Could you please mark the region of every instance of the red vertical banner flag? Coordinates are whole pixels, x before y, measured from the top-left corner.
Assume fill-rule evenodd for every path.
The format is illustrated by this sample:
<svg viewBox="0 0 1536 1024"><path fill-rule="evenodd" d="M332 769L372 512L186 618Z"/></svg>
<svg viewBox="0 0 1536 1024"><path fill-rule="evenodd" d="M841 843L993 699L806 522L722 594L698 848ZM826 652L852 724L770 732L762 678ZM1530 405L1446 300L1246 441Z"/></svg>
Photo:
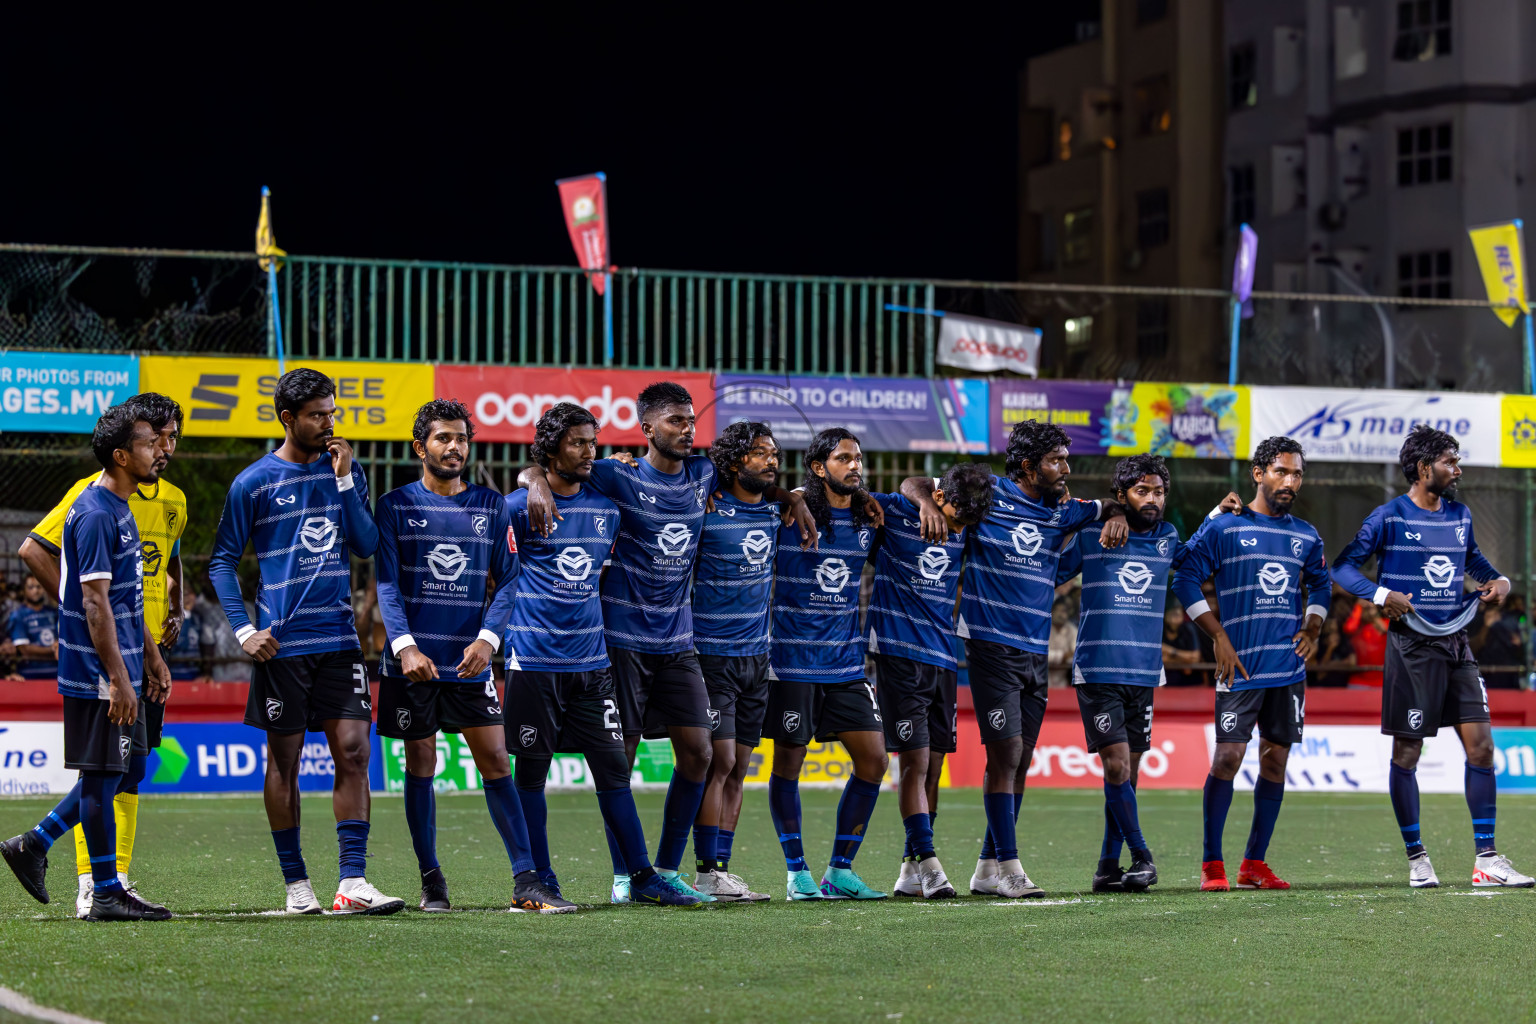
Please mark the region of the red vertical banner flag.
<svg viewBox="0 0 1536 1024"><path fill-rule="evenodd" d="M580 267L588 273L589 279L599 294L604 294L608 261L608 235L606 211L606 174L599 173L556 181L569 234Z"/></svg>

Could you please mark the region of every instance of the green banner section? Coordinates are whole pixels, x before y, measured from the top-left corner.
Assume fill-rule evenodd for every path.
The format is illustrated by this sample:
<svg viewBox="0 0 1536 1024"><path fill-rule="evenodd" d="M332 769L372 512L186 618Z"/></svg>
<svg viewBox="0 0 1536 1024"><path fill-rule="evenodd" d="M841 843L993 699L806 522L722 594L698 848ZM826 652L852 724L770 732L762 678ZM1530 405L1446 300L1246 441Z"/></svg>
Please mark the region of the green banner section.
<svg viewBox="0 0 1536 1024"><path fill-rule="evenodd" d="M439 792L481 791L481 779L468 745L460 734L439 733L436 739L437 770L434 788ZM631 778L632 784L665 784L670 781L674 762L669 740L641 740ZM592 784L583 756L576 754L555 754L548 777L548 785L555 786L592 788ZM405 740L385 739L383 761L386 793L403 793L406 773Z"/></svg>

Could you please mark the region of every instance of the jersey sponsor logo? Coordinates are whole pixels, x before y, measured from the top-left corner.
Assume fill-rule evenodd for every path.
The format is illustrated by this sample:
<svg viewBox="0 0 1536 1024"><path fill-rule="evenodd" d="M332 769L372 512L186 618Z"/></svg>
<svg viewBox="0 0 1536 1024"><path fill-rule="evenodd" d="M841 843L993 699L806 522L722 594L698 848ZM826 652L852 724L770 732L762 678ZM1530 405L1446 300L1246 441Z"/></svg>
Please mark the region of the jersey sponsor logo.
<svg viewBox="0 0 1536 1024"><path fill-rule="evenodd" d="M163 559L163 553L156 543L146 539L141 545L141 552L143 559L143 574L153 577L159 575Z"/></svg>
<svg viewBox="0 0 1536 1024"><path fill-rule="evenodd" d="M537 727L530 725L522 725L519 731L519 742L524 747L530 747L535 741L537 737Z"/></svg>
<svg viewBox="0 0 1536 1024"><path fill-rule="evenodd" d="M1154 574L1145 564L1133 561L1124 563L1117 571L1116 575L1120 586L1128 595L1141 595L1146 592L1154 578Z"/></svg>
<svg viewBox="0 0 1536 1024"><path fill-rule="evenodd" d="M1010 533L1014 548L1019 555L1030 557L1036 555L1043 542L1043 537L1038 528L1034 524L1025 522L1017 525Z"/></svg>
<svg viewBox="0 0 1536 1024"><path fill-rule="evenodd" d="M1219 717L1219 721L1220 727L1223 732L1231 732L1236 728L1237 720L1237 714L1234 712L1224 712Z"/></svg>
<svg viewBox="0 0 1536 1024"><path fill-rule="evenodd" d="M704 493L704 486L700 483L695 485L696 503L698 507L702 508L704 505L705 494Z"/></svg>
<svg viewBox="0 0 1536 1024"><path fill-rule="evenodd" d="M281 717L284 705L283 701L272 698L267 698L265 704L269 721L276 721Z"/></svg>
<svg viewBox="0 0 1536 1024"><path fill-rule="evenodd" d="M867 550L871 539L871 531L868 529L860 529L857 534L858 542L862 550Z"/></svg>
<svg viewBox="0 0 1536 1024"><path fill-rule="evenodd" d="M772 546L772 539L765 530L753 530L748 532L740 545L744 556L751 565L764 565L768 560Z"/></svg>
<svg viewBox="0 0 1536 1024"><path fill-rule="evenodd" d="M988 722L991 728L995 730L1001 730L1005 727L1007 720L1006 708L995 708L988 713Z"/></svg>
<svg viewBox="0 0 1536 1024"><path fill-rule="evenodd" d="M402 731L408 730L412 722L412 716L409 710L404 708L396 708L396 720L398 728Z"/></svg>
<svg viewBox="0 0 1536 1024"><path fill-rule="evenodd" d="M1000 498L996 500L996 504L1000 507L1009 511L1016 511L1016 506Z"/></svg>
<svg viewBox="0 0 1536 1024"><path fill-rule="evenodd" d="M799 712L793 711L786 711L783 716L783 727L785 732L792 734L798 730L801 722L801 716Z"/></svg>
<svg viewBox="0 0 1536 1024"><path fill-rule="evenodd" d="M1258 538L1253 538L1251 539L1239 539L1239 543L1241 547L1256 547L1258 543Z"/></svg>
<svg viewBox="0 0 1536 1024"><path fill-rule="evenodd" d="M910 720L904 719L897 722L895 729L898 740L904 742L910 739L913 733L913 726Z"/></svg>
<svg viewBox="0 0 1536 1024"><path fill-rule="evenodd" d="M685 523L666 523L656 536L656 542L663 555L670 557L680 556L687 550L692 538L692 532Z"/></svg>
<svg viewBox="0 0 1536 1024"><path fill-rule="evenodd" d="M424 518L420 520L413 519L408 517L407 520L408 525L412 527L425 528L428 524L428 520Z"/></svg>
<svg viewBox="0 0 1536 1024"><path fill-rule="evenodd" d="M337 525L324 515L305 519L299 530L299 538L304 547L312 553L326 553L333 548L338 535Z"/></svg>
<svg viewBox="0 0 1536 1024"><path fill-rule="evenodd" d="M1419 709L1410 709L1408 713L1408 724L1410 729L1416 730L1420 729L1423 723L1423 712Z"/></svg>
<svg viewBox="0 0 1536 1024"><path fill-rule="evenodd" d="M1273 597L1285 594L1289 587L1291 579L1291 574L1284 566L1276 562L1266 562L1257 573L1257 579L1261 589L1265 595Z"/></svg>
<svg viewBox="0 0 1536 1024"><path fill-rule="evenodd" d="M721 723L721 711L712 707L707 709L708 720L710 724L709 726L711 731L716 731Z"/></svg>
<svg viewBox="0 0 1536 1024"><path fill-rule="evenodd" d="M1051 525L1058 525L1060 521L1063 511L1062 507L1059 504L1053 508L1052 513L1048 522Z"/></svg>
<svg viewBox="0 0 1536 1024"><path fill-rule="evenodd" d="M924 551L918 558L918 569L923 578L932 581L940 581L951 565L952 559L948 551L941 547L931 546Z"/></svg>
<svg viewBox="0 0 1536 1024"><path fill-rule="evenodd" d="M458 580L470 563L470 556L457 545L449 543L440 543L427 553L426 558L427 565L433 576L440 581L451 582Z"/></svg>
<svg viewBox="0 0 1536 1024"><path fill-rule="evenodd" d="M1095 716L1094 721L1094 728L1101 734L1105 734L1109 732L1112 722L1111 716L1107 713L1100 713Z"/></svg>
<svg viewBox="0 0 1536 1024"><path fill-rule="evenodd" d="M839 594L851 581L851 571L843 558L827 557L814 569L814 576L819 587L824 593Z"/></svg>
<svg viewBox="0 0 1536 1024"><path fill-rule="evenodd" d="M1294 557L1300 557L1302 550L1302 542L1300 538L1290 538L1290 548L1291 552Z"/></svg>
<svg viewBox="0 0 1536 1024"><path fill-rule="evenodd" d="M1456 526L1456 534L1458 543L1465 544L1466 538L1466 529L1465 525Z"/></svg>
<svg viewBox="0 0 1536 1024"><path fill-rule="evenodd" d="M291 493L285 497L279 497L275 499L276 504L280 506L290 505L296 502L296 495Z"/></svg>
<svg viewBox="0 0 1536 1024"><path fill-rule="evenodd" d="M1424 575L1432 587L1442 589L1451 586L1456 572L1456 566L1449 558L1443 555L1436 555L1429 559L1424 565L1422 569Z"/></svg>
<svg viewBox="0 0 1536 1024"><path fill-rule="evenodd" d="M1422 532L1405 531L1405 538L1411 540L1422 540Z"/></svg>
<svg viewBox="0 0 1536 1024"><path fill-rule="evenodd" d="M580 547L572 546L561 550L556 559L556 568L567 581L578 582L588 579L593 567L593 560L587 552Z"/></svg>
<svg viewBox="0 0 1536 1024"><path fill-rule="evenodd" d="M594 520L597 531L600 536L605 536L608 528L609 519L606 515Z"/></svg>
<svg viewBox="0 0 1536 1024"><path fill-rule="evenodd" d="M654 504L657 502L657 498L649 495L642 491L637 491L638 499Z"/></svg>
<svg viewBox="0 0 1536 1024"><path fill-rule="evenodd" d="M471 525L473 530L477 536L484 536L488 527L488 516L481 514L476 514L471 517Z"/></svg>
<svg viewBox="0 0 1536 1024"><path fill-rule="evenodd" d="M120 542L124 544L131 543L132 539L132 534L120 534Z"/></svg>
<svg viewBox="0 0 1536 1024"><path fill-rule="evenodd" d="M736 514L736 509L733 507L721 507L716 509L717 513L718 514L723 517L734 517Z"/></svg>
<svg viewBox="0 0 1536 1024"><path fill-rule="evenodd" d="M1157 540L1156 549L1159 555L1165 557L1168 555L1171 545L1169 537L1164 537Z"/></svg>

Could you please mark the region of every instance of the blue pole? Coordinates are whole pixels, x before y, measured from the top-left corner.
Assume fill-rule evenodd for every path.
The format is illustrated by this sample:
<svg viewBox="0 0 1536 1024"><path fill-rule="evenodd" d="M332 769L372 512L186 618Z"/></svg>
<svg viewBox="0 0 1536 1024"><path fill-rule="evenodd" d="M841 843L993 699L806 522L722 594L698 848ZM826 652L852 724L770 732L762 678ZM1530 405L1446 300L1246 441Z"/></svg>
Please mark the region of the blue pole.
<svg viewBox="0 0 1536 1024"><path fill-rule="evenodd" d="M1528 392L1536 395L1536 329L1533 325L1532 313L1525 313L1524 320L1525 359Z"/></svg>
<svg viewBox="0 0 1536 1024"><path fill-rule="evenodd" d="M611 366L614 358L613 323L613 281L611 272L604 272L605 358L605 365Z"/></svg>
<svg viewBox="0 0 1536 1024"><path fill-rule="evenodd" d="M945 316L945 311L932 309L892 304L886 303L883 308L888 311L925 315L937 317L941 317Z"/></svg>
<svg viewBox="0 0 1536 1024"><path fill-rule="evenodd" d="M279 366L279 377L285 372L284 347L282 333L277 285L277 274L276 259L269 259L268 273L268 284L271 312L276 349L276 355Z"/></svg>
<svg viewBox="0 0 1536 1024"><path fill-rule="evenodd" d="M1240 325L1241 321L1241 305L1234 297L1231 301L1231 324L1229 366L1229 386L1235 387L1238 381Z"/></svg>

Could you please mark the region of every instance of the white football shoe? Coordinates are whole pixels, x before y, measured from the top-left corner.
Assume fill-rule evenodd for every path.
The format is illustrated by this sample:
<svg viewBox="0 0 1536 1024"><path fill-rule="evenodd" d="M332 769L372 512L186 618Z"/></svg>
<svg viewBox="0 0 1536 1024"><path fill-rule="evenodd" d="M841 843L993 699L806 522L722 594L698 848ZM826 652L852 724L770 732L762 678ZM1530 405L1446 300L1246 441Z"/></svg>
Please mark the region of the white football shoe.
<svg viewBox="0 0 1536 1024"><path fill-rule="evenodd" d="M287 896L285 912L289 914L322 914L322 908L314 892L310 881L306 878L298 881L286 884Z"/></svg>
<svg viewBox="0 0 1536 1024"><path fill-rule="evenodd" d="M1044 895L1044 890L1034 884L1016 859L1001 864L994 892L999 897L1011 899L1040 897Z"/></svg>
<svg viewBox="0 0 1536 1024"><path fill-rule="evenodd" d="M948 899L957 896L956 891L948 879L937 857L930 857L922 860L917 866L917 873L920 881L922 897L926 899Z"/></svg>
<svg viewBox="0 0 1536 1024"><path fill-rule="evenodd" d="M1410 872L1409 885L1413 888L1434 888L1439 887L1439 881L1430 861L1429 854L1425 853L1409 859Z"/></svg>
<svg viewBox="0 0 1536 1024"><path fill-rule="evenodd" d="M909 860L904 859L901 864L898 877L892 889L892 895L899 897L921 898L924 894L917 863Z"/></svg>
<svg viewBox="0 0 1536 1024"><path fill-rule="evenodd" d="M999 877L999 865L996 859L979 860L969 884L970 892L975 895L996 895Z"/></svg>
<svg viewBox="0 0 1536 1024"><path fill-rule="evenodd" d="M362 877L342 879L332 907L332 914L388 915L403 909L406 903L403 899L386 896Z"/></svg>
<svg viewBox="0 0 1536 1024"><path fill-rule="evenodd" d="M770 895L753 892L739 876L717 870L698 872L693 884L695 890L723 902L760 902L770 900Z"/></svg>
<svg viewBox="0 0 1536 1024"><path fill-rule="evenodd" d="M628 905L631 901L631 880L629 876L615 874L612 880L610 902L616 905Z"/></svg>
<svg viewBox="0 0 1536 1024"><path fill-rule="evenodd" d="M90 873L78 875L78 889L76 905L77 918L84 920L91 911L93 900L94 887L93 878Z"/></svg>
<svg viewBox="0 0 1536 1024"><path fill-rule="evenodd" d="M1493 851L1476 856L1472 883L1474 887L1497 887L1530 888L1536 885L1536 880L1515 870L1508 858Z"/></svg>

